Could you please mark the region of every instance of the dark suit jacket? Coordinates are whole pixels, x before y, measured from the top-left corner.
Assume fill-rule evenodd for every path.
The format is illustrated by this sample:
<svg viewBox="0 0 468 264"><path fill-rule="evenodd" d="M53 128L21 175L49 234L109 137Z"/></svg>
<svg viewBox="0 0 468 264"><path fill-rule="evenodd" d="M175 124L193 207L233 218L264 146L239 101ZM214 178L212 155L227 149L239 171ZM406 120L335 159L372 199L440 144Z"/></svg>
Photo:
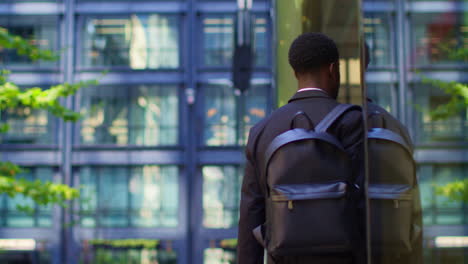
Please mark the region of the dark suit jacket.
<svg viewBox="0 0 468 264"><path fill-rule="evenodd" d="M322 91L303 91L295 94L286 105L273 112L269 117L263 120L251 129L246 150L247 159L244 178L242 183L237 257L239 264L263 264L264 249L254 238L252 230L265 222L265 210L264 195L261 189L266 180L262 179L263 156L270 142L278 135L290 129L290 122L298 111L304 111L315 125L339 103ZM363 137L362 116L361 112L353 110L345 114L330 128L329 132L333 134L340 140L356 166L353 170L357 175L360 170L357 166L362 164L361 158ZM268 262L277 264L284 263L324 263L335 264L356 263L351 256L334 256L333 258L327 257L307 259L298 257L279 260L273 260L270 256Z"/></svg>

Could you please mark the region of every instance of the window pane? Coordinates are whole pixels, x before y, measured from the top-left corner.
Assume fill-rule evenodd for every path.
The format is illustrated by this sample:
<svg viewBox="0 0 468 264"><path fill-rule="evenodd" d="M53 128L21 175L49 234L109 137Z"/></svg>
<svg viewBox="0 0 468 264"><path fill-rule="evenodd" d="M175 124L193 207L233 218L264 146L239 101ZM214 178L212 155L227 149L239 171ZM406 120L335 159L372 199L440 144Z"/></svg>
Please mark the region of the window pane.
<svg viewBox="0 0 468 264"><path fill-rule="evenodd" d="M11 198L4 194L1 197L0 202L2 225L6 227L18 227L22 228L33 227L52 227L52 206L40 206L36 204L30 198L26 198L20 194L12 198ZM43 181L52 181L53 175L53 168L37 167L39 168L24 168L24 171L15 177L20 178L30 181L40 180ZM32 213L22 211L18 209L18 206L32 208Z"/></svg>
<svg viewBox="0 0 468 264"><path fill-rule="evenodd" d="M375 84L368 84L367 88L368 90L368 98L372 100L372 102L382 107L389 112L395 115L396 111L397 110L392 108L396 104L393 91L394 89L394 85L392 84L377 84L373 83Z"/></svg>
<svg viewBox="0 0 468 264"><path fill-rule="evenodd" d="M205 104L204 113L205 117L204 134L204 143L209 146L234 145L244 145L247 140L249 131L252 126L266 116L268 97L268 86L252 86L251 89L240 95L236 95L234 89L229 86L211 85L205 87Z"/></svg>
<svg viewBox="0 0 468 264"><path fill-rule="evenodd" d="M133 69L171 69L179 67L179 56L178 17L172 16L153 14L146 15L141 14L122 17L90 17L85 20L83 31L83 48L82 67L107 66L120 66Z"/></svg>
<svg viewBox="0 0 468 264"><path fill-rule="evenodd" d="M429 2L433 1L440 2L464 2L464 1L466 2L467 0L411 0L409 1L420 2Z"/></svg>
<svg viewBox="0 0 468 264"><path fill-rule="evenodd" d="M129 187L132 204L132 221L135 226L149 227L152 226L177 226L178 194L178 188L177 169L173 167L167 167L146 166L146 167L133 169Z"/></svg>
<svg viewBox="0 0 468 264"><path fill-rule="evenodd" d="M33 3L40 2L61 2L64 0L3 0L6 1L8 3L13 3L20 2L18 3L27 2L35 2Z"/></svg>
<svg viewBox="0 0 468 264"><path fill-rule="evenodd" d="M436 188L464 179L468 172L466 167L459 165L434 165L432 169L432 178L430 177L431 173L431 167L426 167L420 168L419 172L420 182L421 198L424 215L424 225L457 225L466 224L468 220L466 216L466 212L465 207L462 201L455 201L437 192ZM444 236L443 233L438 235Z"/></svg>
<svg viewBox="0 0 468 264"><path fill-rule="evenodd" d="M435 205L437 209L436 219L436 223L442 225L464 224L464 216L466 212L463 207L463 201L453 201L441 195L435 195ZM435 183L436 186L442 186L446 184L451 183L455 181L463 179L467 172L462 166L434 166L433 170Z"/></svg>
<svg viewBox="0 0 468 264"><path fill-rule="evenodd" d="M203 203L204 215L203 226L209 228L229 228L237 226L238 218L240 196L241 176L241 172L240 168L232 166L206 166L202 168L203 176Z"/></svg>
<svg viewBox="0 0 468 264"><path fill-rule="evenodd" d="M228 86L210 86L205 89L205 116L204 139L205 144L210 146L225 145L235 145L236 139L236 100L233 89Z"/></svg>
<svg viewBox="0 0 468 264"><path fill-rule="evenodd" d="M394 61L392 52L394 45L392 37L392 32L394 32L393 23L393 16L389 13L371 13L367 12L369 13L365 13L364 24L365 40L369 48L370 62L369 67L384 66L394 66Z"/></svg>
<svg viewBox="0 0 468 264"><path fill-rule="evenodd" d="M133 246L131 243L138 244L138 239L125 239L123 240L96 240L84 241L81 253L80 255L81 261L80 263L96 263L105 264L128 263L147 263L170 264L177 264L177 252L171 249L167 249L157 246L154 248L149 248L141 246ZM128 246L113 246L112 243L119 244L131 244ZM159 240L153 240L156 242ZM147 240L149 242L153 242L148 240Z"/></svg>
<svg viewBox="0 0 468 264"><path fill-rule="evenodd" d="M413 33L411 34L413 43L412 50L410 54L412 62L418 65L428 65L458 62L459 63L465 62L462 56L457 56L455 51L462 48L466 49L468 44L468 32L466 28L468 24L468 20L465 13L455 13L418 13L412 14L412 27Z"/></svg>
<svg viewBox="0 0 468 264"><path fill-rule="evenodd" d="M212 67L230 67L232 63L232 59L234 46L234 16L230 15L225 15L221 16L211 16L203 18L203 61L205 66ZM268 48L270 45L268 42L268 21L266 17L258 16L255 20L255 28L254 30L255 42L254 46L255 50L255 57L254 62L256 66L268 66Z"/></svg>
<svg viewBox="0 0 468 264"><path fill-rule="evenodd" d="M175 2L180 1L187 1L185 0L77 0L75 1L79 3L81 2L85 3L88 2L95 2L99 3L104 2L108 3L117 2L127 2L131 3L136 2L154 2L163 1L167 1L171 2L171 1Z"/></svg>
<svg viewBox="0 0 468 264"><path fill-rule="evenodd" d="M0 113L1 121L6 123L9 127L9 132L0 134L1 143L10 144L54 144L56 136L55 129L55 123L56 119L51 116L46 110L36 110L29 107L19 107L12 109L8 109Z"/></svg>
<svg viewBox="0 0 468 264"><path fill-rule="evenodd" d="M204 254L204 264L235 264L236 262L236 254L235 249L210 248L209 249L205 249Z"/></svg>
<svg viewBox="0 0 468 264"><path fill-rule="evenodd" d="M100 215L99 220L102 226L127 226L128 224L127 218L128 200L128 193L127 189L128 185L128 171L124 169L107 167L108 168L101 168L98 177L98 187L99 185L98 197L99 211Z"/></svg>
<svg viewBox="0 0 468 264"><path fill-rule="evenodd" d="M434 205L435 204L434 197L434 182L432 177L431 168L429 167L420 167L418 170L419 187L420 189L421 202L423 213L423 225L430 225L434 224L434 220L433 222L435 212Z"/></svg>
<svg viewBox="0 0 468 264"><path fill-rule="evenodd" d="M467 111L462 111L462 112L440 120L435 120L431 119L430 114L433 111L439 106L449 102L451 95L446 94L440 88L421 85L415 88L414 96L416 101L416 109L418 129L418 136L416 137L420 142L447 141L465 141L468 137L468 121Z"/></svg>
<svg viewBox="0 0 468 264"><path fill-rule="evenodd" d="M84 116L81 127L81 144L111 144L124 145L128 144L133 145L176 145L178 141L178 108L177 87L168 85L151 86L142 85L134 87L108 86L83 89L82 104L82 112Z"/></svg>
<svg viewBox="0 0 468 264"><path fill-rule="evenodd" d="M173 166L142 166L140 167L85 167L80 169L80 185L84 187L80 205L81 213L81 225L85 227L127 227L131 226L140 227L176 227L178 223L178 199L179 195L178 174L177 168Z"/></svg>
<svg viewBox="0 0 468 264"><path fill-rule="evenodd" d="M0 27L6 28L11 34L20 36L24 38L34 45L42 49L53 50L57 51L58 43L59 21L57 17L53 16L3 16L0 17ZM58 65L57 62L43 61L44 60L32 61L27 56L19 55L14 50L4 49L0 48L0 65L4 65L14 67L53 67Z"/></svg>

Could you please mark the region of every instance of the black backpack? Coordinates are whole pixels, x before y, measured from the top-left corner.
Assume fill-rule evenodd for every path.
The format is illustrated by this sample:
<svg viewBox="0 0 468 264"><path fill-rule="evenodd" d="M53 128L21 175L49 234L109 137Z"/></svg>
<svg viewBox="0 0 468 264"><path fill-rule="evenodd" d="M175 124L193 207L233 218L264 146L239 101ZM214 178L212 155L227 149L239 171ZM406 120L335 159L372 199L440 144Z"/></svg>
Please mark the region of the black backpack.
<svg viewBox="0 0 468 264"><path fill-rule="evenodd" d="M265 166L263 174L266 184L264 188L266 203L266 222L262 227L258 227L253 231L255 236L265 247L270 255L279 257L288 256L303 256L342 253L348 253L352 250L353 232L357 231L356 222L357 213L353 197L356 191L352 174L350 158L337 138L327 132L331 125L347 111L361 108L352 105L340 104L324 117L322 121L314 127L309 118L302 112L297 113L291 123L291 129L279 135L270 143L265 154ZM297 120L309 123L308 128L297 128Z"/></svg>
<svg viewBox="0 0 468 264"><path fill-rule="evenodd" d="M382 128L371 128L368 133L369 181L369 186L368 191L370 202L370 212L371 246L373 252L376 256L383 252L388 257L396 257L411 254L415 243L415 236L418 236L418 230L415 230L416 226L420 226L421 218L416 212L420 211L421 206L418 197L419 193L416 175L416 168L411 148L400 135L390 130ZM419 254L419 252L413 252L415 254Z"/></svg>

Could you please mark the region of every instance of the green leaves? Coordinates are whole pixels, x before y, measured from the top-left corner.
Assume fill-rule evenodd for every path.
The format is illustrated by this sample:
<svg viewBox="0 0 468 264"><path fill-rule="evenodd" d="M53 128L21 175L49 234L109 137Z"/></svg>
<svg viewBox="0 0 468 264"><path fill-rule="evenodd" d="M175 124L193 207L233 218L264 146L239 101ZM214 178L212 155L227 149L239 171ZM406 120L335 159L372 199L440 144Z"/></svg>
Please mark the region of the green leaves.
<svg viewBox="0 0 468 264"><path fill-rule="evenodd" d="M38 205L44 205L58 204L65 207L67 201L75 199L79 197L79 190L72 188L67 185L54 183L47 181L43 181L37 180L33 181L29 181L25 179L16 177L17 174L23 171L20 167L10 162L0 162L0 193L4 193L12 198L18 195L30 198ZM30 208L26 205L19 205L18 210L29 212Z"/></svg>
<svg viewBox="0 0 468 264"><path fill-rule="evenodd" d="M93 246L106 246L116 248L137 248L154 249L160 244L159 240L139 239L130 239L110 240L106 240L99 239L95 240L89 240L88 243Z"/></svg>
<svg viewBox="0 0 468 264"><path fill-rule="evenodd" d="M73 122L79 120L80 114L69 109L61 105L60 99L73 95L81 88L99 84L97 80L92 80L90 81L84 81L73 84L66 83L53 86L46 90L36 87L21 90L16 84L7 81L0 85L0 111L11 108L25 107L29 107L33 109L42 109L46 110L65 121L71 121ZM0 132L6 132L8 127L0 127Z"/></svg>
<svg viewBox="0 0 468 264"><path fill-rule="evenodd" d="M50 61L54 61L60 57L53 52L49 50L42 50L23 38L22 37L10 34L6 28L0 27L0 47L15 50L18 55L29 57L33 61L41 60Z"/></svg>
<svg viewBox="0 0 468 264"><path fill-rule="evenodd" d="M434 109L432 109L429 113L432 120L442 120L458 114L464 110L468 107L468 85L466 84L455 82L446 82L438 80L435 80L424 77L422 77L422 82L441 89L447 94L450 95L449 101L445 104L440 105Z"/></svg>
<svg viewBox="0 0 468 264"><path fill-rule="evenodd" d="M436 186L435 189L436 190L436 194L444 196L448 198L452 201L461 201L468 202L468 179L464 179L464 180L455 181L442 186Z"/></svg>
<svg viewBox="0 0 468 264"><path fill-rule="evenodd" d="M98 84L98 80L85 81L74 84L65 83L52 86L48 89L44 90L38 87L20 89L15 83L8 81L10 71L3 69L0 72L0 111L11 109L23 108L38 109L46 110L56 116L66 121L77 121L81 115L65 107L60 103L60 99L74 95L80 88ZM8 162L0 162L0 193L6 194L10 197L21 195L30 199L39 205L49 205L56 204L66 207L66 202L78 198L80 194L78 189L72 188L66 185L41 180L30 181L15 176L22 171L16 164ZM0 27L0 47L8 49L15 50L17 54L27 57L34 61L39 60L55 61L59 58L55 53L49 50L42 50L21 37L12 35L4 28ZM35 210L30 206L21 204L16 207L22 211L31 213ZM0 133L7 133L9 129L8 123L0 123Z"/></svg>

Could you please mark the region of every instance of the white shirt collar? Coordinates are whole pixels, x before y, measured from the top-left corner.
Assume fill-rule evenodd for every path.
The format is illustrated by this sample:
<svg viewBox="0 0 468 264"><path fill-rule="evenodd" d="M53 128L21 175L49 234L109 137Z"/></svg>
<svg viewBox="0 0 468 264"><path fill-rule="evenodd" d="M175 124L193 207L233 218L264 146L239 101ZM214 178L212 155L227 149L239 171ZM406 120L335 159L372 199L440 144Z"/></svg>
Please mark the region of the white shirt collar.
<svg viewBox="0 0 468 264"><path fill-rule="evenodd" d="M297 92L312 91L320 91L326 93L325 91L319 88L303 88L297 91Z"/></svg>

